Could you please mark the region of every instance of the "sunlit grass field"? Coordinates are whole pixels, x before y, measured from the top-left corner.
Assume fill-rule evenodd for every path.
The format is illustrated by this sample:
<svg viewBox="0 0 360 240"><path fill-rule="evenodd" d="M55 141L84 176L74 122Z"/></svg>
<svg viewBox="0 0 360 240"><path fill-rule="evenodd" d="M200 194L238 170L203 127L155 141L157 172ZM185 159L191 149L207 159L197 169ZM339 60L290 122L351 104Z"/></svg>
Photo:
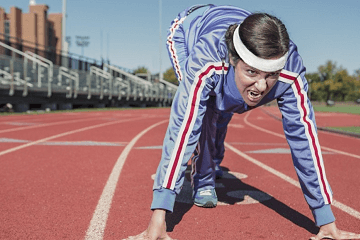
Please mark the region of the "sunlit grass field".
<svg viewBox="0 0 360 240"><path fill-rule="evenodd" d="M347 113L356 114L360 114L360 104L354 105L341 104L332 106L320 105L315 105L314 103L313 107L315 111L322 112L334 112Z"/></svg>
<svg viewBox="0 0 360 240"><path fill-rule="evenodd" d="M335 103L335 105L331 106L327 106L324 104L319 104L313 103L313 107L316 113L317 112L334 112L345 113L356 114L360 114L360 104ZM328 127L328 128L339 131L348 132L358 134L360 134L360 122L359 126L343 127Z"/></svg>
<svg viewBox="0 0 360 240"><path fill-rule="evenodd" d="M354 127L327 127L334 130L336 130L346 132L355 133L360 135L360 127L352 126Z"/></svg>

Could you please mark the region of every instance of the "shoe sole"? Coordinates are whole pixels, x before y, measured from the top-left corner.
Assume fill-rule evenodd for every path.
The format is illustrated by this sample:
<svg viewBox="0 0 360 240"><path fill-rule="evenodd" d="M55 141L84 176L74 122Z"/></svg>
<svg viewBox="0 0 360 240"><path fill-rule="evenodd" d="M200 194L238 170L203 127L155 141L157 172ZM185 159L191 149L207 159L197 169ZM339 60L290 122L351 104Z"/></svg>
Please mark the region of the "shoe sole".
<svg viewBox="0 0 360 240"><path fill-rule="evenodd" d="M209 201L204 204L201 204L194 202L195 205L199 207L208 208L212 208L216 207L216 204L212 203L214 202Z"/></svg>

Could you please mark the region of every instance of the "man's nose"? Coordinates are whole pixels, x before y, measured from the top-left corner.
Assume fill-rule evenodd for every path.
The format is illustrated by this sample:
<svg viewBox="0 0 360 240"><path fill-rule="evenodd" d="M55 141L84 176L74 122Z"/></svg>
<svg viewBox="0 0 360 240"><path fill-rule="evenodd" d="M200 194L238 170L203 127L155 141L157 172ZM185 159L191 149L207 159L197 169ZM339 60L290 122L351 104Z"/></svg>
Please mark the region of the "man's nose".
<svg viewBox="0 0 360 240"><path fill-rule="evenodd" d="M256 87L258 91L263 92L266 90L267 84L265 78L260 78L260 79L256 81L255 86Z"/></svg>

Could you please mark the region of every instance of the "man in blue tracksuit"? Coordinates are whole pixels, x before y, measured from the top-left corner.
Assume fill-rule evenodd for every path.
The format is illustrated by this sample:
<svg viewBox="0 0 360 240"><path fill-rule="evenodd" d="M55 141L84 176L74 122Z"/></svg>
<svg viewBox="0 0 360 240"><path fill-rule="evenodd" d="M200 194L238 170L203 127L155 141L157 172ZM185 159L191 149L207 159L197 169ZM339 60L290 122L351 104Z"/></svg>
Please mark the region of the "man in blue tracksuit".
<svg viewBox="0 0 360 240"><path fill-rule="evenodd" d="M276 99L283 117L284 132L290 147L295 168L306 200L313 214L316 225L320 227L320 232L314 239L326 237L340 239L360 237L338 230L335 225L335 219L331 209L332 192L326 177L320 146L318 140L313 109L307 95L308 84L305 78L305 68L296 46L290 39L284 25L276 18L267 14L253 14L237 7L209 5L204 13L194 18L186 30L183 23L190 13L204 6L198 5L185 10L172 22L167 39L167 46L172 64L180 83L172 105L168 129L165 136L161 160L157 171L153 189L153 201L151 207L154 211L148 229L141 234L129 239L171 239L166 233L165 222L165 211L173 211L176 195L180 192L184 179L184 174L188 161L192 155L194 194L195 204L207 207L208 197L216 199L215 186L215 160L222 157L226 127L233 113L243 113ZM211 206L215 206L217 202L210 202Z"/></svg>

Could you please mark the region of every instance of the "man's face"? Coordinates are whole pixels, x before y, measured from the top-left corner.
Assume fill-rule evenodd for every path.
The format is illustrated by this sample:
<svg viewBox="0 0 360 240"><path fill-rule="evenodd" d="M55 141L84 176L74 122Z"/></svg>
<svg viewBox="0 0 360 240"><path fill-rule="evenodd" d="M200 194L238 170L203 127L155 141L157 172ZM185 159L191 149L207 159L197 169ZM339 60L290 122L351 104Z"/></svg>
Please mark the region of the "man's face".
<svg viewBox="0 0 360 240"><path fill-rule="evenodd" d="M276 83L279 77L281 70L274 72L267 72L261 71L248 65L240 59L234 68L235 68L235 81L238 89L245 102L250 106L254 106L258 104L262 99L272 88Z"/></svg>

